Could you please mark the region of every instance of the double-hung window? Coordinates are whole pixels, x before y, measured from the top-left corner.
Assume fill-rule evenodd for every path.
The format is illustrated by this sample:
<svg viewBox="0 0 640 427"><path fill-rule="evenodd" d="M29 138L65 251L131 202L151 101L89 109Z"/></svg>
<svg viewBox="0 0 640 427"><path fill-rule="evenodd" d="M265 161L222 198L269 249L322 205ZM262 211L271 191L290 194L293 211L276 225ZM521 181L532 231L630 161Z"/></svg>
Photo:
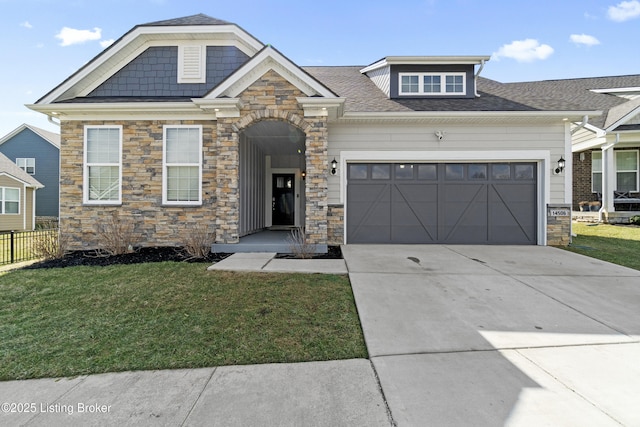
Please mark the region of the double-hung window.
<svg viewBox="0 0 640 427"><path fill-rule="evenodd" d="M399 73L399 95L403 96L410 95L466 95L466 77L465 73Z"/></svg>
<svg viewBox="0 0 640 427"><path fill-rule="evenodd" d="M122 150L122 126L85 126L84 157L84 202L90 204L121 204Z"/></svg>
<svg viewBox="0 0 640 427"><path fill-rule="evenodd" d="M616 183L615 188L616 191L639 192L639 150L615 150ZM592 192L602 192L602 151L592 151Z"/></svg>
<svg viewBox="0 0 640 427"><path fill-rule="evenodd" d="M35 158L16 158L16 162L17 166L24 170L27 173L31 175L35 175Z"/></svg>
<svg viewBox="0 0 640 427"><path fill-rule="evenodd" d="M179 126L164 126L163 161L164 165L163 176L163 204L192 205L199 205L203 202L201 198L202 190L202 126L181 125Z"/></svg>
<svg viewBox="0 0 640 427"><path fill-rule="evenodd" d="M0 187L0 214L20 214L20 189L16 188Z"/></svg>

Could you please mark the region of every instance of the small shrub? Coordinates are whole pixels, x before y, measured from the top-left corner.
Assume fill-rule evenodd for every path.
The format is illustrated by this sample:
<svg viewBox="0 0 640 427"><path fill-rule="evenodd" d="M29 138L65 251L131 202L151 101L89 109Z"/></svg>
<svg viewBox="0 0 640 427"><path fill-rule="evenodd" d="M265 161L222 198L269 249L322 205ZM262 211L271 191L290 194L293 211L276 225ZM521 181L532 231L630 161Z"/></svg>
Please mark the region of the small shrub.
<svg viewBox="0 0 640 427"><path fill-rule="evenodd" d="M291 252L296 258L307 259L312 258L315 251L315 245L308 242L303 228L299 227L292 230L290 235L287 239Z"/></svg>
<svg viewBox="0 0 640 427"><path fill-rule="evenodd" d="M629 219L630 224L639 225L640 225L640 215L635 215Z"/></svg>
<svg viewBox="0 0 640 427"><path fill-rule="evenodd" d="M64 233L61 229L54 228L37 231L34 238L32 250L34 255L39 258L43 258L47 260L63 258L68 252L69 242L69 235Z"/></svg>
<svg viewBox="0 0 640 427"><path fill-rule="evenodd" d="M133 251L133 222L120 219L119 215L117 211L113 211L110 218L99 225L97 234L98 238L99 253L102 255L118 255L128 253Z"/></svg>
<svg viewBox="0 0 640 427"><path fill-rule="evenodd" d="M214 239L214 233L207 225L198 225L185 233L182 237L182 245L184 249L191 258L206 258L210 252Z"/></svg>

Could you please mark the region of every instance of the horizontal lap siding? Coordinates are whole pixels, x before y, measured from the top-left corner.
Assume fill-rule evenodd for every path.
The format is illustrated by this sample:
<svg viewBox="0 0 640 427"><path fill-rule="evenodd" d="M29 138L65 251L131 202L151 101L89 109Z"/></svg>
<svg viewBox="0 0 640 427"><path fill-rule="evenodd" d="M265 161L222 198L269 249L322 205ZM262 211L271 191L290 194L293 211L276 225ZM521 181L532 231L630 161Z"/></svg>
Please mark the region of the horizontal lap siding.
<svg viewBox="0 0 640 427"><path fill-rule="evenodd" d="M561 156L565 156L565 127L561 124L550 126L500 126L478 125L461 126L441 125L384 125L372 123L355 125L343 124L331 124L329 130L328 160L339 159L341 151L425 151L429 152L448 151L495 151L518 150L544 150L550 152L551 165ZM565 203L564 176L551 174L550 203ZM343 171L338 170L336 175L329 177L329 204L340 204L340 175ZM445 135L443 141L438 141L434 134L439 130L445 131Z"/></svg>

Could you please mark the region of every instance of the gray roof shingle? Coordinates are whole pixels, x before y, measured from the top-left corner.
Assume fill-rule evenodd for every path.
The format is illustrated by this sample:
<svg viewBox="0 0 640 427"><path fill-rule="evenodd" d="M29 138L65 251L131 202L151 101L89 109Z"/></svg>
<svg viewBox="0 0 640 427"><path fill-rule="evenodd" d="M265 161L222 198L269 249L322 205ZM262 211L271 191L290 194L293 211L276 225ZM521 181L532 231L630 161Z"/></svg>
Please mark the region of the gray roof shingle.
<svg viewBox="0 0 640 427"><path fill-rule="evenodd" d="M226 21L211 17L205 14L200 13L195 15L165 20L157 21L139 25L140 26L177 26L200 25L228 25L233 24Z"/></svg>

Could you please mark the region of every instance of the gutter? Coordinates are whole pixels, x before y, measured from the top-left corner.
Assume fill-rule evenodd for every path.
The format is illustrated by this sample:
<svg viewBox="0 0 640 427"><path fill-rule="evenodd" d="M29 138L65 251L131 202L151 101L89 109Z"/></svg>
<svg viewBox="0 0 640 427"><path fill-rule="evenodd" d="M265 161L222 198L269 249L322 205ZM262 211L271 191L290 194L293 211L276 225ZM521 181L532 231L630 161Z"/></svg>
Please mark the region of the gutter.
<svg viewBox="0 0 640 427"><path fill-rule="evenodd" d="M56 122L53 118L52 116L47 114L47 118L49 122L59 127L60 127L60 122Z"/></svg>
<svg viewBox="0 0 640 427"><path fill-rule="evenodd" d="M481 59L480 66L477 72L475 73L474 78L474 93L475 97L480 97L477 90L478 86L478 78L485 65L486 61L485 59Z"/></svg>

